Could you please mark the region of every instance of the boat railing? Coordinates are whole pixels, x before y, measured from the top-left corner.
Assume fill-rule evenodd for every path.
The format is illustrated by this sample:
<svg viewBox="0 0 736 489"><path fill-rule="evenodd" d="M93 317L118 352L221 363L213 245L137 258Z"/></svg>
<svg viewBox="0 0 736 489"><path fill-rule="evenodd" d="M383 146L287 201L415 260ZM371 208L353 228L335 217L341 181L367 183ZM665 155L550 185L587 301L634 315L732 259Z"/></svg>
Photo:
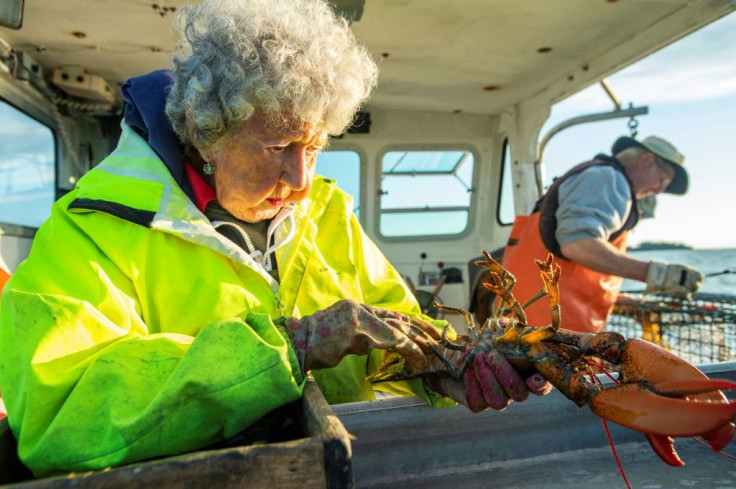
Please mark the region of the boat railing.
<svg viewBox="0 0 736 489"><path fill-rule="evenodd" d="M655 343L675 353L694 364L713 363L736 360L736 295L696 293L691 300L678 299L666 296L644 296L639 292L623 292L616 303L605 330L617 331L628 337L641 338Z"/></svg>

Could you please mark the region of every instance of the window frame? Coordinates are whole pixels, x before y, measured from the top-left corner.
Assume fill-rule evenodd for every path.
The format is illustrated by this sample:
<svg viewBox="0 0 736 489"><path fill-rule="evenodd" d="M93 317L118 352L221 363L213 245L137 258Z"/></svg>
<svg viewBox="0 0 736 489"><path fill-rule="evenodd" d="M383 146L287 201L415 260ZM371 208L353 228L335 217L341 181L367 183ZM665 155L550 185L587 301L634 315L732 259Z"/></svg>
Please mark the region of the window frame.
<svg viewBox="0 0 736 489"><path fill-rule="evenodd" d="M331 141L326 149L320 153L325 153L337 151L351 151L357 154L359 159L359 182L360 195L357 203L358 207L361 211L357 217L361 226L365 227L367 216L367 189L366 184L368 176L367 163L367 157L365 152L362 147L354 144Z"/></svg>
<svg viewBox="0 0 736 489"><path fill-rule="evenodd" d="M514 187L512 166L513 164L513 157L511 153L511 149L510 138L506 135L504 135L501 147L501 161L499 177L497 205L496 208L496 221L499 226L512 226L515 220L516 213L514 197ZM514 216L509 223L505 222L501 220L501 208L504 188L503 187L507 163L506 158L506 152L508 148L510 160L508 162L509 176L511 179L511 201L513 206Z"/></svg>
<svg viewBox="0 0 736 489"><path fill-rule="evenodd" d="M382 241L389 242L443 241L453 241L466 238L474 232L476 220L479 182L480 164L481 159L479 150L473 145L465 143L439 143L435 144L402 144L388 145L381 148L377 154L376 164L375 179L377 198L374 213L374 232ZM381 231L381 219L384 213L381 206L382 192L383 159L387 153L397 151L466 151L472 154L473 159L472 180L470 184L472 192L467 210L468 218L465 229L461 233L453 234L434 234L403 236L386 236Z"/></svg>
<svg viewBox="0 0 736 489"><path fill-rule="evenodd" d="M54 157L53 170L54 176L52 205L60 196L59 174L60 170L60 155L59 136L54 118L52 114L51 102L44 99L38 99L19 89L13 84L0 80L0 89L4 93L0 98L0 102L4 103L49 129L53 139L53 153ZM11 236L33 238L38 230L37 226L30 226L7 222L0 220L0 234Z"/></svg>

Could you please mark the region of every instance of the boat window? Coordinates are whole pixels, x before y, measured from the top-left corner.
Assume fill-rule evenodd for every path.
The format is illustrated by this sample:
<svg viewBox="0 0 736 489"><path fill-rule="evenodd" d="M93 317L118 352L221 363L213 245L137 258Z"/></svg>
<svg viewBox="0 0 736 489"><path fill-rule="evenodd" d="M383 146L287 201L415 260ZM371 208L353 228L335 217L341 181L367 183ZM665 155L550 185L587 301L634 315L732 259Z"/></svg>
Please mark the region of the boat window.
<svg viewBox="0 0 736 489"><path fill-rule="evenodd" d="M316 172L318 174L336 181L338 187L350 194L353 198L354 202L354 206L353 210L357 217L360 218L361 160L360 154L356 151L350 150L332 150L320 153L317 159Z"/></svg>
<svg viewBox="0 0 736 489"><path fill-rule="evenodd" d="M474 166L478 158L470 148L453 148L445 150L394 150L386 152L381 159L382 165L379 217L379 234L387 238L430 236L457 236L469 231L470 225L469 219L473 193Z"/></svg>
<svg viewBox="0 0 736 489"><path fill-rule="evenodd" d="M36 228L50 216L50 208L55 199L55 136L50 128L5 102L0 100L0 140L0 222Z"/></svg>
<svg viewBox="0 0 736 489"><path fill-rule="evenodd" d="M509 225L513 223L515 216L515 211L512 178L512 161L509 140L505 137L503 145L503 158L501 168L499 196L497 220L502 225Z"/></svg>

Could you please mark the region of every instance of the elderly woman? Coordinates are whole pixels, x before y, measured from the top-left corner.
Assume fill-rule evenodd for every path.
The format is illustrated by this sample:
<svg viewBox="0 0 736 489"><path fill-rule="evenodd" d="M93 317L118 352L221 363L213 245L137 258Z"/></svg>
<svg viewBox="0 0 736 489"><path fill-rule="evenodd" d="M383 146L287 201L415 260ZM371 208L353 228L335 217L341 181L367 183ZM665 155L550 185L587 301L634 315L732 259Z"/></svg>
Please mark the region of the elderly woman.
<svg viewBox="0 0 736 489"><path fill-rule="evenodd" d="M126 106L119 147L80 180L76 188L53 205L51 218L39 229L32 251L5 288L0 311L0 384L21 459L36 475L93 469L200 448L232 437L273 410L300 398L307 370L313 372L330 403L374 399L373 387L364 378L380 365L381 349L392 350L420 368L443 323L429 324L397 272L365 234L351 212L351 200L330 180L315 176L315 159L332 135L343 132L376 83L376 65L324 0L214 0L178 9L177 18L182 38L172 71L160 71L129 80L122 88ZM526 383L506 364L499 367L490 361L477 363L464 382L435 377L380 386L392 392L418 395L434 406L452 403L438 391L476 410L505 407L511 395L523 400ZM506 394L493 377L494 368L503 385L522 394ZM547 387L535 379L535 393Z"/></svg>

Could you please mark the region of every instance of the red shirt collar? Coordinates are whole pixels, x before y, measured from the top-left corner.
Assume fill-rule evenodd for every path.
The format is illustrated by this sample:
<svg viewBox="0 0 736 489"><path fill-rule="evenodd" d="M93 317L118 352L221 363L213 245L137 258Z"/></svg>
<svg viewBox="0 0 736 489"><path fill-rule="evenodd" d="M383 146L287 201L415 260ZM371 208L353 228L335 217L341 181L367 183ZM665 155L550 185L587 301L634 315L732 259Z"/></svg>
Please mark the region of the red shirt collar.
<svg viewBox="0 0 736 489"><path fill-rule="evenodd" d="M189 163L185 161L184 166L186 176L192 188L194 200L195 204L200 211L204 213L207 204L217 198L215 191Z"/></svg>

